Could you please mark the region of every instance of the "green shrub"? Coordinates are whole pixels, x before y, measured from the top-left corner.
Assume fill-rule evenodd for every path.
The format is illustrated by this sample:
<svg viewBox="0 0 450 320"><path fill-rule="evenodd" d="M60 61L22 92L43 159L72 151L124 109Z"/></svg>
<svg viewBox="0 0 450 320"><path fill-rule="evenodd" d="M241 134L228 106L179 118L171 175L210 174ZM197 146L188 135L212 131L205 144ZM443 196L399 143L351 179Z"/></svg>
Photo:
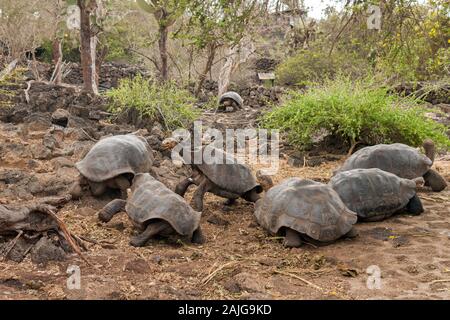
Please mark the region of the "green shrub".
<svg viewBox="0 0 450 320"><path fill-rule="evenodd" d="M307 50L301 50L295 55L287 59L278 66L276 71L277 83L284 85L294 85L307 86L313 83L319 83L328 78L332 78L337 74L344 73L353 76L358 76L365 75L369 69L368 63L354 54L347 52L344 53L336 51L330 56L321 49L312 48Z"/></svg>
<svg viewBox="0 0 450 320"><path fill-rule="evenodd" d="M193 104L195 100L191 94L186 90L178 88L176 84L172 82L168 82L164 84L159 84L150 79L145 79L139 75L132 79L122 79L119 84L118 88L110 90L106 94L112 101L110 111L116 114L122 113L130 109L135 109L143 117L147 117L151 120L155 121L159 121L164 124L167 130L174 130L178 128L186 128L198 117L199 113Z"/></svg>
<svg viewBox="0 0 450 320"><path fill-rule="evenodd" d="M266 128L279 129L286 137L291 144L300 149L311 146L313 137L324 130L337 137L343 138L351 144L358 142L370 144L399 142L418 147L427 137L433 139L440 148L450 148L450 141L446 135L446 127L426 117L425 113L431 111L421 105L419 101L409 97L403 98L388 93L388 89L375 86L373 80L352 82L349 78L339 77L335 80L327 80L322 86L310 89L304 94L292 92L284 104L263 115L262 123Z"/></svg>

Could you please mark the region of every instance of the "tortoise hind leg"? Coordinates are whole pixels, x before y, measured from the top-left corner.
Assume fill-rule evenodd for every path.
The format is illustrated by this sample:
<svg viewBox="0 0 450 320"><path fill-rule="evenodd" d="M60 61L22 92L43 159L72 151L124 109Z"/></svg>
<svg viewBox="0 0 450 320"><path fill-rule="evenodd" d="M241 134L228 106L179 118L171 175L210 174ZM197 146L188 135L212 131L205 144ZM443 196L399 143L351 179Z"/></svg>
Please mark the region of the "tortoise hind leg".
<svg viewBox="0 0 450 320"><path fill-rule="evenodd" d="M143 247L148 241L151 238L165 230L169 228L171 229L171 226L165 221L162 221L158 222L154 222L149 224L143 232L138 235L134 236L131 240L129 244L135 247Z"/></svg>
<svg viewBox="0 0 450 320"><path fill-rule="evenodd" d="M412 215L419 215L424 212L424 209L421 202L420 198L416 194L413 198L412 197L406 207L407 212Z"/></svg>
<svg viewBox="0 0 450 320"><path fill-rule="evenodd" d="M205 243L206 240L201 228L200 229L200 225L194 232L191 241L192 243L201 244Z"/></svg>
<svg viewBox="0 0 450 320"><path fill-rule="evenodd" d="M438 192L442 191L443 190L447 187L447 183L443 177L436 171L432 169L425 173L423 177L425 181L425 186L430 186L433 191Z"/></svg>
<svg viewBox="0 0 450 320"><path fill-rule="evenodd" d="M299 247L302 245L302 241L299 233L296 231L289 228L286 228L285 238L283 244L287 247Z"/></svg>
<svg viewBox="0 0 450 320"><path fill-rule="evenodd" d="M175 192L176 193L182 197L184 197L185 194L190 185L194 184L192 178L187 178L185 179L176 185Z"/></svg>
<svg viewBox="0 0 450 320"><path fill-rule="evenodd" d="M116 214L121 211L125 210L126 201L121 199L116 199L110 202L102 208L98 215L99 220L106 223L110 221L114 216Z"/></svg>

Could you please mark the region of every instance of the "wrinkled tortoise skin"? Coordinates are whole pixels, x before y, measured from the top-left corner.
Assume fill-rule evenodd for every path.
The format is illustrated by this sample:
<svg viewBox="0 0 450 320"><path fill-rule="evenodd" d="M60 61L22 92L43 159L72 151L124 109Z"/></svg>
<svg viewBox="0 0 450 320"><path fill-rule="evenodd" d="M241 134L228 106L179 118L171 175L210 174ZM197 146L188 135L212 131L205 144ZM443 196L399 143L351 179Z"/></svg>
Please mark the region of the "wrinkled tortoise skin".
<svg viewBox="0 0 450 320"><path fill-rule="evenodd" d="M177 233L183 236L187 236L192 237L195 230L199 227L200 221L201 213L193 210L182 197L176 194L160 182L154 179L149 173L139 174L135 176L131 190L131 195L127 202L125 209L129 217L137 228L144 229L149 220L156 219L160 219L168 222Z"/></svg>
<svg viewBox="0 0 450 320"><path fill-rule="evenodd" d="M125 135L118 135L102 139L95 144L82 161L79 162L75 165L82 175L91 181L96 182L102 182L120 175L128 173L135 175L135 174L149 171L153 161L153 157L150 147L144 138L131 134Z"/></svg>
<svg viewBox="0 0 450 320"><path fill-rule="evenodd" d="M346 207L337 194L330 186L307 179L295 178L289 178L269 190L265 196L256 203L255 217L261 226L273 234L278 234L280 230L284 227L290 228L315 240L322 242L329 242L334 241L348 233L357 220L357 215Z"/></svg>
<svg viewBox="0 0 450 320"><path fill-rule="evenodd" d="M371 169L359 169L351 170L339 173L331 179L329 184L339 195L346 206L351 210L357 213L360 218L365 219L381 216L388 217L406 206L410 200L416 193L416 183L411 180L400 178L392 173L386 172L376 168Z"/></svg>

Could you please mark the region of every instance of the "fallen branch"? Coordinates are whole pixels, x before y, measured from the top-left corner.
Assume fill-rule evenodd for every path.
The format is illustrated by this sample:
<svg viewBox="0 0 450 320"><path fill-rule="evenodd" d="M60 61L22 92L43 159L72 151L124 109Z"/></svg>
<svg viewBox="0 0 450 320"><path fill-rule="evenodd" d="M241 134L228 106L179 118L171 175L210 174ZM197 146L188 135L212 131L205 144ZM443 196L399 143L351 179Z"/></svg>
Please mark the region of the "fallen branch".
<svg viewBox="0 0 450 320"><path fill-rule="evenodd" d="M64 223L49 207L42 207L42 211L48 214L57 222L58 226L61 230L64 237L73 250L77 253L79 257L89 265L92 266L88 260L82 255L81 250L78 245L74 240L71 235Z"/></svg>
<svg viewBox="0 0 450 320"><path fill-rule="evenodd" d="M290 273L278 270L274 270L274 272L280 274L294 278L301 281L306 284L313 288L322 292L324 292L324 289L305 279L297 275Z"/></svg>
<svg viewBox="0 0 450 320"><path fill-rule="evenodd" d="M2 255L2 261L4 261L7 257L11 251L15 246L20 237L23 235L23 231L21 230L20 229L16 237L8 244L9 248L8 247Z"/></svg>
<svg viewBox="0 0 450 320"><path fill-rule="evenodd" d="M92 137L82 128L79 129L90 139L90 140L94 142L98 142L98 140Z"/></svg>
<svg viewBox="0 0 450 320"><path fill-rule="evenodd" d="M434 280L429 283L431 284L439 283L450 282L450 279L442 279L438 280Z"/></svg>
<svg viewBox="0 0 450 320"><path fill-rule="evenodd" d="M219 272L228 267L237 263L239 262L235 261L232 261L230 262L225 264L219 267L202 279L201 283L204 285L206 284L214 278Z"/></svg>
<svg viewBox="0 0 450 320"><path fill-rule="evenodd" d="M34 81L35 80L31 80L27 82L27 87L25 90L24 88L25 98L28 105L30 102L29 91L31 87L31 85Z"/></svg>

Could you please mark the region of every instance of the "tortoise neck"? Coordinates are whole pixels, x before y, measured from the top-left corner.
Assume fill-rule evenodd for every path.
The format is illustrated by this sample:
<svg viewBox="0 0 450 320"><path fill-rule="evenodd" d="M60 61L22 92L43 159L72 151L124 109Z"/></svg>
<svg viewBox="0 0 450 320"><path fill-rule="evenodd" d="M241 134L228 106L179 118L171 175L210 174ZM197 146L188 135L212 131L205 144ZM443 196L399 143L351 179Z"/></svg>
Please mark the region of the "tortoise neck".
<svg viewBox="0 0 450 320"><path fill-rule="evenodd" d="M434 163L435 157L435 145L433 141L429 139L428 139L424 141L423 146L423 147L425 151L425 155Z"/></svg>

